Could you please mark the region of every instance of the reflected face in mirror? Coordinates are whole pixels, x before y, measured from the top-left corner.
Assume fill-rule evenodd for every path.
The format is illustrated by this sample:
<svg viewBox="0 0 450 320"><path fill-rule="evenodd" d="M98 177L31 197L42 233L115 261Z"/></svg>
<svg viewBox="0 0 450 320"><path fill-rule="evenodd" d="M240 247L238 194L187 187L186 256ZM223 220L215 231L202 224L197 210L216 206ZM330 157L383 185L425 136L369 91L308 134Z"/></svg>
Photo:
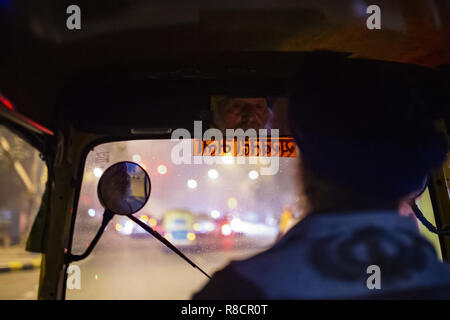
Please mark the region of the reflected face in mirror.
<svg viewBox="0 0 450 320"><path fill-rule="evenodd" d="M137 212L144 207L150 195L151 187L150 179L147 173L142 167L135 163L131 162L118 162L107 169L101 177L98 186L98 194L100 201L104 208L109 210L116 214L125 215L132 214Z"/></svg>
<svg viewBox="0 0 450 320"><path fill-rule="evenodd" d="M251 129L266 129L270 128L272 115L272 111L268 106L266 98L241 98L215 97L214 114L214 123L217 128L223 131L227 129L237 129L239 128L244 130Z"/></svg>

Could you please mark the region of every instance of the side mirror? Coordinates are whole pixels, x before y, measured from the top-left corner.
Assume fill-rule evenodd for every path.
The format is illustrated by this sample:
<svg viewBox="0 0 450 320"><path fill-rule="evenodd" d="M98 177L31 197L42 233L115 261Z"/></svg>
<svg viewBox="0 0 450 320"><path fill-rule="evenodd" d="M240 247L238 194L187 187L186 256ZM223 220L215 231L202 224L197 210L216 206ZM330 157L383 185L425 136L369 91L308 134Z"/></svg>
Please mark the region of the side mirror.
<svg viewBox="0 0 450 320"><path fill-rule="evenodd" d="M84 259L90 254L102 235L107 225L111 220L115 214L121 215L125 215L130 219L152 235L181 257L193 267L197 269L210 279L210 276L188 258L171 243L156 231L133 215L144 207L150 196L151 188L151 184L149 176L143 168L134 162L125 161L116 163L108 168L102 175L98 184L97 192L100 202L105 209L101 226L93 239L84 253L80 255L73 255L70 253L65 254L65 264Z"/></svg>
<svg viewBox="0 0 450 320"><path fill-rule="evenodd" d="M128 215L136 213L144 207L150 197L151 187L150 179L146 171L136 163L126 161L124 162L119 162L111 166L104 172L99 181L97 190L99 199L103 207L111 211L115 214L124 215Z"/></svg>

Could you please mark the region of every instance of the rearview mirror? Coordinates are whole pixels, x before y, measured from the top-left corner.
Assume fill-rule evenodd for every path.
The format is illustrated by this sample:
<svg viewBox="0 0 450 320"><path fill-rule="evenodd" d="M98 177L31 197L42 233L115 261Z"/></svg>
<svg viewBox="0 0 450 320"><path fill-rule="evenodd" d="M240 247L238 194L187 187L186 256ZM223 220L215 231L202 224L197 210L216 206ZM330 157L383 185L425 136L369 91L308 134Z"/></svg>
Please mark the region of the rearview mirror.
<svg viewBox="0 0 450 320"><path fill-rule="evenodd" d="M150 179L146 171L140 166L133 162L124 161L116 163L108 168L103 174L100 179L97 190L99 199L103 207L111 211L116 214L123 215L128 215L136 213L144 207L149 198L151 190L151 184Z"/></svg>

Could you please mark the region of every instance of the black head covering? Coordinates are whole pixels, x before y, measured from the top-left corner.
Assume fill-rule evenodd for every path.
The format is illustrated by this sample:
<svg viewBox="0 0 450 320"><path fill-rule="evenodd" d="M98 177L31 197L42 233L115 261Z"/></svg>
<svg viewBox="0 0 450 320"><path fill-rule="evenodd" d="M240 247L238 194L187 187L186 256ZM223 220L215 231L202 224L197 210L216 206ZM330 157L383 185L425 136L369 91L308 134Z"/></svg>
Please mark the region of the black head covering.
<svg viewBox="0 0 450 320"><path fill-rule="evenodd" d="M295 74L290 84L290 111L291 130L300 150L303 164L317 175L368 194L375 194L384 198L398 199L420 189L431 169L441 165L445 160L448 149L448 144L444 133L438 131L435 126L435 121L448 106L448 97L443 93L441 81L434 70L423 67L361 59L352 59L342 54L327 52L314 52L306 57L299 72Z"/></svg>

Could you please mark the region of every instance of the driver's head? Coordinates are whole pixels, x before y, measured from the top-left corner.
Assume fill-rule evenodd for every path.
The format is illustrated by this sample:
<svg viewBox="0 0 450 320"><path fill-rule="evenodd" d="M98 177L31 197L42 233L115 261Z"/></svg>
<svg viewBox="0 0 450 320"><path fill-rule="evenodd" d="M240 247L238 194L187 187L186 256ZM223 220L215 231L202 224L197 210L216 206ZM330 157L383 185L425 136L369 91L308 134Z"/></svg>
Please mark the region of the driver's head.
<svg viewBox="0 0 450 320"><path fill-rule="evenodd" d="M315 52L306 57L303 66L293 79L290 86L290 112L291 130L300 149L302 184L312 210L331 209L362 209L387 207L396 208L400 200L423 187L424 181L430 170L441 165L445 160L449 145L444 132L436 126L436 117L448 101L440 89L441 85L434 71L426 68L407 66L401 64L348 58L341 54L326 52Z"/></svg>

